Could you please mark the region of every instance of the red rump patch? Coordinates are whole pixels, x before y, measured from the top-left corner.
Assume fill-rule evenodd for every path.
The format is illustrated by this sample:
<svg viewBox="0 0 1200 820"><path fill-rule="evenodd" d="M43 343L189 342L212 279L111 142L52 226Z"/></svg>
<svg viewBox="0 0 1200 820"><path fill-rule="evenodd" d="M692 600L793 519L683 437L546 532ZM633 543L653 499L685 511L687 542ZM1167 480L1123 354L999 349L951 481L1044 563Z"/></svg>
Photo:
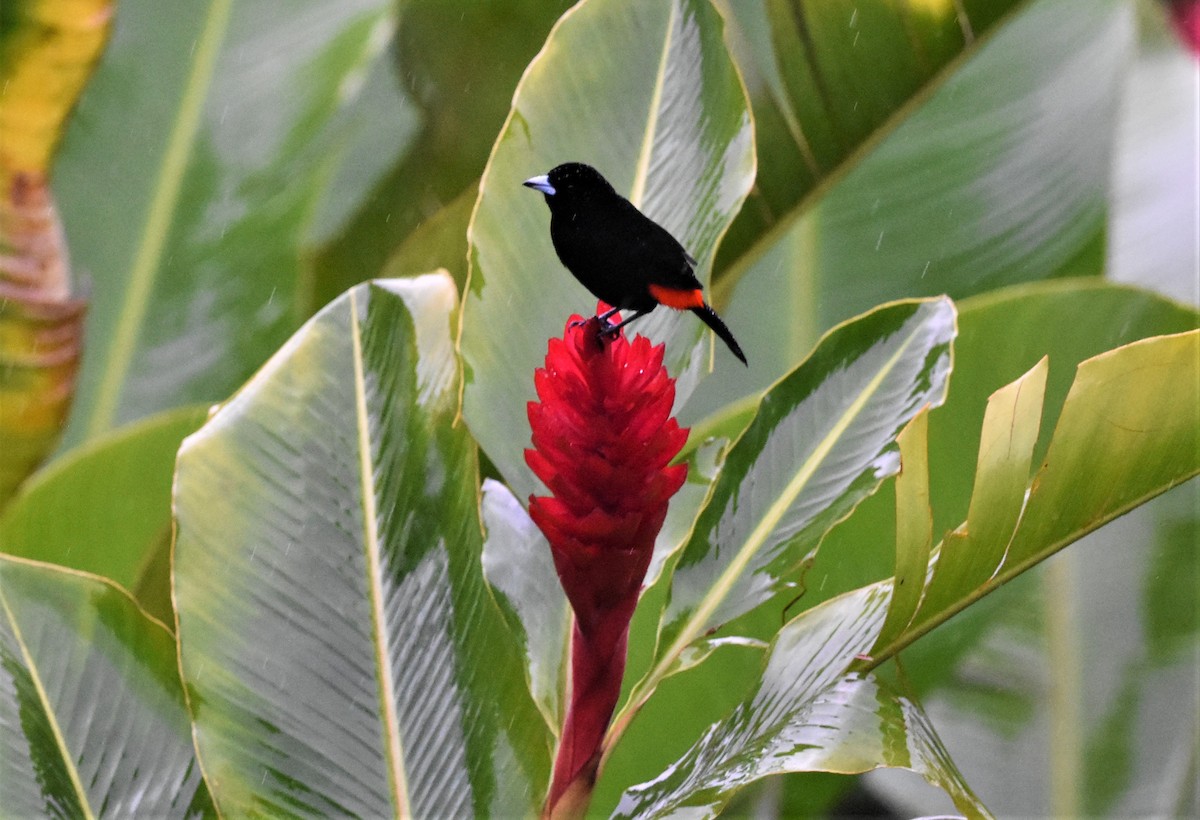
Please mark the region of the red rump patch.
<svg viewBox="0 0 1200 820"><path fill-rule="evenodd" d="M663 305L680 310L704 307L703 292L699 289L689 290L674 289L650 283L649 288L651 296Z"/></svg>

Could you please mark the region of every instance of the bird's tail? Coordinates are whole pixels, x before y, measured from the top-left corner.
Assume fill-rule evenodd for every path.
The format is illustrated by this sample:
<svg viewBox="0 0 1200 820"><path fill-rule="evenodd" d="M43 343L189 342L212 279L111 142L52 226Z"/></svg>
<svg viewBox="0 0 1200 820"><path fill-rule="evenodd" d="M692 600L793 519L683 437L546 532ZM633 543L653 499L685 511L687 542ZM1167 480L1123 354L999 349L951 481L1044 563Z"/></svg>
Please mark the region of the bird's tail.
<svg viewBox="0 0 1200 820"><path fill-rule="evenodd" d="M731 332L712 308L705 302L701 307L693 307L689 310L696 315L724 341L733 353L743 364L748 366L746 358Z"/></svg>

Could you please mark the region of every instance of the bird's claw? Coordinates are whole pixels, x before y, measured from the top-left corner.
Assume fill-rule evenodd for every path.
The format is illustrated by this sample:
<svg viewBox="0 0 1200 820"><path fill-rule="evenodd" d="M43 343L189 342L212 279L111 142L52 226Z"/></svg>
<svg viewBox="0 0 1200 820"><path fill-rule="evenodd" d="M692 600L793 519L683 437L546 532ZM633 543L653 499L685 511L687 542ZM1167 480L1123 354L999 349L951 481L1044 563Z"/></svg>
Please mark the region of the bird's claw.
<svg viewBox="0 0 1200 820"><path fill-rule="evenodd" d="M608 335L613 335L619 327L618 323L611 322L606 316L596 315L587 319L581 319L573 320L568 323L568 327L573 328L584 325L593 320L597 320L602 326L598 333L599 338Z"/></svg>

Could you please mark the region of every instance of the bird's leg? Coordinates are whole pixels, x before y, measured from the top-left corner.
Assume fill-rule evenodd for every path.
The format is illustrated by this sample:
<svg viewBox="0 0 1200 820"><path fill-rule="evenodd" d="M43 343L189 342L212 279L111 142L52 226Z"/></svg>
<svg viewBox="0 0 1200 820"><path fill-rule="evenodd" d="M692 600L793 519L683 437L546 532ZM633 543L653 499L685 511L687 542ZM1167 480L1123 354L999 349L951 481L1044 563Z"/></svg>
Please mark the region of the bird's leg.
<svg viewBox="0 0 1200 820"><path fill-rule="evenodd" d="M613 307L602 314L598 314L591 318L593 318L604 324L608 325L608 319L620 309L619 307ZM587 323L590 319L581 319L570 322L569 326L573 328Z"/></svg>
<svg viewBox="0 0 1200 820"><path fill-rule="evenodd" d="M651 311L641 311L636 313L632 316L614 325L611 325L600 331L600 336L610 335L614 335L622 328Z"/></svg>

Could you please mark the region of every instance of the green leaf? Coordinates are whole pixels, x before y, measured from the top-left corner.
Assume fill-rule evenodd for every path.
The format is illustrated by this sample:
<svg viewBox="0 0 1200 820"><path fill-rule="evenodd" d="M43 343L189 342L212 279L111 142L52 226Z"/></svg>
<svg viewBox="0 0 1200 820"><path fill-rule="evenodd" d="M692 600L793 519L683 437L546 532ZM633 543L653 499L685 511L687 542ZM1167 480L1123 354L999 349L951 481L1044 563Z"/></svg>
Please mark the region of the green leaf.
<svg viewBox="0 0 1200 820"><path fill-rule="evenodd" d="M298 323L309 292L302 255L312 220L324 201L327 182L341 164L340 146L354 131L341 115L390 37L395 9L391 0L357 0L332 6L313 0L294 5L284 17L265 0L208 0L174 8L149 0L123 3L110 44L64 143L56 178L73 259L94 279L94 300L88 317L87 356L67 440L70 445L144 415L188 403L223 399L255 370Z"/></svg>
<svg viewBox="0 0 1200 820"><path fill-rule="evenodd" d="M974 488L966 522L942 541L933 574L922 596L920 613L938 612L960 598L963 590L978 587L991 577L1004 558L1009 539L1021 516L1025 503L1034 451L1040 427L1048 366L1048 359L1044 357L1034 367L1019 379L995 392L989 399L981 434ZM923 510L914 506L897 514L897 530L902 531L912 526L901 516L905 513L917 516L922 522L931 520L932 514L927 506ZM895 635L885 635L880 642L884 646Z"/></svg>
<svg viewBox="0 0 1200 820"><path fill-rule="evenodd" d="M307 246L324 246L348 229L363 201L365 193L376 190L386 176L399 151L412 140L419 118L411 101L402 91L390 49L381 49L378 57L345 78L351 98L325 127L344 130L344 135L335 149L336 167L328 168L323 194L318 204L320 210L310 219L310 233L305 240ZM394 33L391 25L377 27L373 34L379 38L376 48L383 46ZM309 305L310 312L314 312L340 293L343 288L325 298L316 293ZM313 269L306 273L314 292L318 288L320 275L315 263L311 263ZM363 280L363 271L375 270L362 266L351 285ZM438 265L428 265L421 271L435 270ZM353 37L358 35L351 28L346 35Z"/></svg>
<svg viewBox="0 0 1200 820"><path fill-rule="evenodd" d="M902 466L895 480L896 508L896 560L891 601L878 641L885 642L903 631L917 610L925 583L932 544L932 516L929 506L928 434L928 410L921 410L897 437Z"/></svg>
<svg viewBox="0 0 1200 820"><path fill-rule="evenodd" d="M1000 816L1191 816L1197 776L1190 769L1199 717L1180 711L1200 686L1200 670L1195 663L1196 629L1174 635L1160 617L1196 617L1196 535L1193 523L1200 508L1200 482L1193 480L1152 500L1082 539L988 596L904 651L904 670L939 682L923 699L954 759L978 795ZM938 812L937 805L893 779L871 785L913 814ZM959 623L982 618L987 626L965 651L949 650L972 632ZM1172 650L1161 653L1164 638L1176 640Z"/></svg>
<svg viewBox="0 0 1200 820"><path fill-rule="evenodd" d="M177 670L174 641L165 627L145 615L122 589L100 578L24 560L0 556L0 770L0 803L6 816L134 817L196 817L211 814L211 806L195 756Z"/></svg>
<svg viewBox="0 0 1200 820"><path fill-rule="evenodd" d="M171 484L177 450L184 437L197 429L206 417L207 407L190 407L157 415L100 438L63 456L29 481L0 518L0 543L5 553L54 563L103 576L132 590L160 543L169 543L171 531Z"/></svg>
<svg viewBox="0 0 1200 820"><path fill-rule="evenodd" d="M919 0L866 4L843 0L726 0L718 4L729 23L731 47L751 89L762 168L753 206L740 215L732 236L757 232L779 220L784 220L820 181L853 162L855 151L888 132L943 82L956 63L975 52L1003 14L1024 4L1016 0L989 0L985 3L923 2Z"/></svg>
<svg viewBox="0 0 1200 820"><path fill-rule="evenodd" d="M953 372L947 401L929 417L930 491L935 541L967 517L984 413L989 395L1020 376L1048 354L1049 366L1041 439L1035 451L1035 465L1041 461L1079 362L1114 347L1152 335L1180 332L1200 324L1195 311L1154 294L1092 278L1017 286L960 302ZM965 654L1013 607L1035 619L1045 606L1038 595L1014 597L1007 587L975 604L904 651L905 672L924 699L933 688L953 685L956 702L973 693L972 728L982 720L986 728L1008 714L1002 734L1014 732L1013 721L1030 719L1030 698L1043 691L1042 680L1057 680L1063 653L1047 656L1043 673L1028 671L1027 648L1045 643L1039 631L1000 641L1019 650L986 667L981 681L979 665L998 653L990 637L979 653ZM1077 634L1087 640L1077 651L1089 662L1082 679L1098 689L1083 706L1086 719L1109 708L1107 677L1095 678L1090 669L1104 657L1104 676L1136 675L1143 704L1158 704L1156 715L1170 714L1179 698L1156 694L1165 691L1182 693L1177 666L1150 673L1135 665L1146 640L1136 618L1140 606L1135 598L1123 608L1134 620L1108 613L1115 584L1137 590L1151 575L1135 546L1154 536L1125 530L1126 517L1100 531L1118 530L1088 555L1106 555L1100 569L1078 583L1079 595L1093 601ZM792 616L833 596L893 576L896 561L895 506L890 482L826 535L811 567L788 577L800 586L781 592L773 601L727 625L720 633L769 640L778 632L784 607ZM650 779L685 750L677 746L662 754L676 732L696 737L717 715L695 716L694 693L744 692L744 672L717 656L687 673L668 679L638 714L615 749L600 786L612 775L622 787ZM978 740L973 732L956 745L947 735L954 727L938 724L958 763L989 806L1004 814L1044 814L1050 810L1046 802L1004 802L1013 777L1042 778L1045 767L1006 769L1009 776L988 778L1001 786L989 792L976 780L999 765L994 757L1044 761L1047 751L1030 752L1025 744L993 746L965 760L961 748ZM1169 766L1172 738L1162 739L1157 718L1132 737L1141 788L1171 787L1160 764ZM1114 618L1124 625L1125 654L1111 658L1102 639L1086 626L1103 619L1105 633L1115 631ZM1142 604L1164 619L1184 599L1155 596ZM1185 505L1166 526L1182 526L1179 516L1192 507ZM1144 756L1147 743L1157 750L1151 762ZM1120 807L1159 806L1125 800ZM1114 565L1111 549L1127 556ZM1060 598L1050 596L1052 606L1066 606ZM1090 567L1101 559L1082 558ZM1088 321L1064 321L1081 315ZM999 692L991 682L1004 681ZM941 810L926 804L928 814ZM665 694L674 700L659 704Z"/></svg>
<svg viewBox="0 0 1200 820"><path fill-rule="evenodd" d="M1042 816L1055 811L1049 794L1077 787L1080 812L1180 815L1174 801L1188 781L1175 773L1191 752L1194 725L1178 722L1178 703L1195 688L1190 648L1159 664L1146 659L1157 639L1153 621L1195 610L1191 599L1143 588L1153 579L1191 579L1184 563L1172 562L1173 572L1161 571L1161 548L1194 552L1194 538L1178 545L1169 533L1178 528L1186 532L1197 508L1194 481L1113 522L973 604L903 651L904 670L934 716L962 771L984 801L1001 816ZM1034 453L1034 468L1042 461L1080 361L1141 338L1184 331L1200 324L1195 310L1148 292L1091 279L1024 285L958 302L960 332L955 344L955 366L947 402L930 416L929 453L934 532L941 536L968 516L984 414L989 396L1047 356L1049 367L1040 439ZM808 591L798 607L889 575L895 562L895 511L887 486L828 536L805 580ZM742 635L774 634L779 618L766 607L758 623L736 625ZM1103 724L1131 727L1116 746L1103 748ZM1124 790L1110 773L1120 755L1134 761ZM932 802L899 801L919 814L940 811ZM1065 585L1061 573L1048 573L1051 564L1069 564ZM1062 751L1066 736L1074 736L1074 754ZM1125 688L1134 693L1123 705L1115 696ZM1012 782L1027 782L1031 788L1014 793Z"/></svg>
<svg viewBox="0 0 1200 820"><path fill-rule="evenodd" d="M981 428L989 396L1033 367L1045 355L1049 365L1041 431L1033 462L1040 463L1079 363L1106 350L1149 336L1180 332L1200 325L1196 312L1151 293L1088 278L1017 286L957 302L959 317L951 388L945 406L930 414L929 445L930 498L935 542L966 519L974 483ZM805 579L806 594L796 606L806 608L830 597L894 575L896 552L894 493L887 485L829 533ZM920 692L947 667L940 660L925 667L909 665L908 674ZM778 628L779 618L764 616L759 623L739 624L743 634L769 638ZM963 635L946 646L958 653L972 640ZM1063 321L1068 316L1086 316L1088 321ZM987 625L984 618L973 626L974 634Z"/></svg>
<svg viewBox="0 0 1200 820"><path fill-rule="evenodd" d="M360 285L317 315L181 449L174 493L178 528L173 589L178 610L181 667L190 696L197 746L218 807L226 814L480 815L528 814L535 809L548 776L548 734L527 693L517 654L482 580L476 447L455 417L458 381L451 329L457 295L447 274Z"/></svg>
<svg viewBox="0 0 1200 820"><path fill-rule="evenodd" d="M1019 286L958 302L960 318L952 389L945 408L931 415L930 447L931 493L936 533L944 532L959 525L968 516L983 420L989 395L1020 377L1045 356L1049 366L1041 432L1034 453L1035 464L1043 460L1056 424L1080 363L1111 350L1149 337L1181 333L1200 326L1200 312L1150 292L1090 278ZM1086 316L1088 321L1066 321L1071 316Z"/></svg>
<svg viewBox="0 0 1200 820"><path fill-rule="evenodd" d="M591 314L597 302L558 264L548 234L549 215L542 198L520 185L521 181L568 159L594 164L614 186L674 234L699 261L700 278L706 279L717 243L752 184L754 165L751 126L743 89L723 43L721 20L709 3L696 0L637 2L630 0L587 0L562 17L518 86L509 117L493 149L469 231L470 283L464 302L461 348L466 368L463 413L479 443L520 499L539 486L522 459L526 402L534 398L532 372L544 358L547 338L558 336L571 313ZM696 344L706 330L695 318L664 310L638 322L637 332L667 343L666 360L673 375L687 374L678 387L677 404L683 401L711 347Z"/></svg>
<svg viewBox="0 0 1200 820"><path fill-rule="evenodd" d="M571 620L571 612L557 575L548 543L517 498L502 484L489 479L484 481L481 512L486 533L482 557L483 569L487 582L503 601L501 606L512 632L523 646L525 664L531 693L551 732L557 735L563 721L563 701Z"/></svg>
<svg viewBox="0 0 1200 820"><path fill-rule="evenodd" d="M656 663L630 701L635 709L664 675L668 674L686 647L728 621L751 610L786 586L785 576L816 548L826 532L900 467L894 439L906 422L926 405L942 402L950 366L950 345L955 332L955 311L948 299L889 305L831 332L810 358L765 395L754 421L733 448L670 578L670 598L662 614Z"/></svg>
<svg viewBox="0 0 1200 820"><path fill-rule="evenodd" d="M1129 4L1116 0L1091 3L1060 2L987 5L1021 8L968 48L876 133L795 207L776 213L770 231L758 231L735 257L724 249L713 297L732 327L744 330L743 348L754 354L755 368L727 373L701 387L690 412L700 415L714 412L732 398L760 391L798 362L825 329L886 300L947 294L956 299L1017 282L1099 272L1103 264L1103 235L1111 172L1110 160L1125 56L1133 43ZM846 11L841 31L852 40L861 31L859 47L821 53L858 65L862 43L876 36L865 28L870 15L860 11L855 30ZM798 184L796 174L770 174L770 137L759 129L760 188L777 182L785 193ZM864 52L875 64L879 87L888 87L892 63L872 50ZM918 20L929 6L949 16L957 4L905 3L907 15ZM846 91L840 103L867 103L871 95ZM832 14L846 3L806 3ZM888 14L896 4L875 4L874 16ZM752 199L744 212L762 211ZM830 61L827 70L842 70L840 62Z"/></svg>
<svg viewBox="0 0 1200 820"><path fill-rule="evenodd" d="M1200 393L1178 387L1200 382L1200 330L1136 342L1082 363L1058 421L1044 464L1032 484L1030 495L1001 569L1003 576L1019 573L1071 540L1200 472L1200 431L1194 421L1200 417Z"/></svg>
<svg viewBox="0 0 1200 820"><path fill-rule="evenodd" d="M729 715L709 728L693 747L654 781L628 789L615 815L620 817L715 816L740 788L763 777L795 771L863 772L881 766L909 768L945 790L968 817L988 814L964 783L920 706L871 676L845 675L856 656L870 646L882 625L891 585L883 583L849 593L799 616L780 632L772 644L757 692Z"/></svg>
<svg viewBox="0 0 1200 820"><path fill-rule="evenodd" d="M1131 343L1082 363L1057 423L1043 465L1031 481L1019 522L1011 514L1009 504L988 503L987 489L1012 477L1012 466L1026 463L1024 456L996 462L981 455L975 490L983 496L973 500L968 525L991 539L974 546L975 553L990 562L976 567L969 554L960 559L943 542L942 557L950 562L948 570L937 569L912 624L902 636L873 650L874 663L886 659L973 602L1099 526L1200 472L1200 442L1195 421L1200 415L1200 394L1177 386L1200 382L1200 330ZM1025 416L1034 415L1032 406L1041 402L1029 402ZM985 420L984 452L989 447ZM945 571L947 581L937 580ZM997 479L996 472L1010 473Z"/></svg>

